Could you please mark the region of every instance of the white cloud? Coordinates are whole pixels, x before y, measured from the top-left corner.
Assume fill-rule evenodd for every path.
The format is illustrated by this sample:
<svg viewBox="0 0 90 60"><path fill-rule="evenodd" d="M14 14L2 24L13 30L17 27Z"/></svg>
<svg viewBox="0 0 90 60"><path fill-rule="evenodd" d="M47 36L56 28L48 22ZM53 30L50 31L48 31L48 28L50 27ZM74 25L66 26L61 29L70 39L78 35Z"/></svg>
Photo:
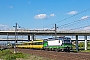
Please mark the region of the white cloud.
<svg viewBox="0 0 90 60"><path fill-rule="evenodd" d="M15 28L11 27L7 26L9 25L0 24L0 30L15 30Z"/></svg>
<svg viewBox="0 0 90 60"><path fill-rule="evenodd" d="M90 16L86 15L86 16L81 17L81 20L85 20L89 18Z"/></svg>
<svg viewBox="0 0 90 60"><path fill-rule="evenodd" d="M9 8L13 8L13 6L8 6Z"/></svg>
<svg viewBox="0 0 90 60"><path fill-rule="evenodd" d="M47 19L51 17L54 17L56 15L54 14L49 14L51 15L43 14L38 14L33 17L36 19Z"/></svg>
<svg viewBox="0 0 90 60"><path fill-rule="evenodd" d="M39 14L33 17L36 19L47 19L48 18L47 14Z"/></svg>
<svg viewBox="0 0 90 60"><path fill-rule="evenodd" d="M70 15L73 15L79 13L76 11L71 11L66 14Z"/></svg>
<svg viewBox="0 0 90 60"><path fill-rule="evenodd" d="M90 30L90 26L86 27L82 30Z"/></svg>
<svg viewBox="0 0 90 60"><path fill-rule="evenodd" d="M7 26L7 25L0 24L0 28L1 27Z"/></svg>
<svg viewBox="0 0 90 60"><path fill-rule="evenodd" d="M0 24L0 30L6 30L11 28L7 25Z"/></svg>
<svg viewBox="0 0 90 60"><path fill-rule="evenodd" d="M30 4L30 1L27 3Z"/></svg>
<svg viewBox="0 0 90 60"><path fill-rule="evenodd" d="M54 17L56 15L54 14L50 14L51 17Z"/></svg>

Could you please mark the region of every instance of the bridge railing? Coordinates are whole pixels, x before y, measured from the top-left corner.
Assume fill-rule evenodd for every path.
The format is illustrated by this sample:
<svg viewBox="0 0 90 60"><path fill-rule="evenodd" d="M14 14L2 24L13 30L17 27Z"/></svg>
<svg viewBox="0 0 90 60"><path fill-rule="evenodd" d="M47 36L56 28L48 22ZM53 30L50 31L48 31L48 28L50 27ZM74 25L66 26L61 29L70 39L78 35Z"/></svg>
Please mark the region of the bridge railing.
<svg viewBox="0 0 90 60"><path fill-rule="evenodd" d="M65 30L67 31L63 30L65 31L57 31L57 33L90 33L90 31L89 30L85 30L75 31L69 31Z"/></svg>
<svg viewBox="0 0 90 60"><path fill-rule="evenodd" d="M90 30L75 30L77 31L73 30L57 30L57 33L90 33ZM18 29L17 32L55 32L55 30L28 30L22 29ZM0 30L0 32L15 32L15 30Z"/></svg>

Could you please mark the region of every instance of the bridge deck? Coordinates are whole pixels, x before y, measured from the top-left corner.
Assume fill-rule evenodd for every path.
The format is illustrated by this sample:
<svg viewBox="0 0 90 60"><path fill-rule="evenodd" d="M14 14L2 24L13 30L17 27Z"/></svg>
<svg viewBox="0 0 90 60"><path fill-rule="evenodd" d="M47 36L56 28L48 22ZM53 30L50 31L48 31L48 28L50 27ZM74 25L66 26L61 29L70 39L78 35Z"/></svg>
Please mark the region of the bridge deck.
<svg viewBox="0 0 90 60"><path fill-rule="evenodd" d="M55 35L55 30L17 30L19 31L15 31L19 34L17 35L30 35L34 34L39 35ZM72 35L90 35L90 31L74 31L70 30L72 31L66 30L68 31L57 31L57 35L69 35L67 36ZM10 31L0 31L0 35L7 35L7 33L10 35L15 35L15 32L14 30Z"/></svg>

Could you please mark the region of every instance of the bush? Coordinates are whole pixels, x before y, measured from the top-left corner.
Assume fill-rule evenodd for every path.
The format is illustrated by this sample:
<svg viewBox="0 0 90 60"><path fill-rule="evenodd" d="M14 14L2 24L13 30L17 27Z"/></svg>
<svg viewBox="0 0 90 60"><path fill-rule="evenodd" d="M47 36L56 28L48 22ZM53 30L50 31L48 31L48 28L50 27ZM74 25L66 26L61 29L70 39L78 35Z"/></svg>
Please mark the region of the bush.
<svg viewBox="0 0 90 60"><path fill-rule="evenodd" d="M17 53L13 54L9 54L5 56L5 60L16 60L16 58L24 58L26 56L24 54L20 53Z"/></svg>
<svg viewBox="0 0 90 60"><path fill-rule="evenodd" d="M17 53L15 54L17 58L24 58L25 56L25 55L19 52L20 53Z"/></svg>
<svg viewBox="0 0 90 60"><path fill-rule="evenodd" d="M4 59L7 60L16 60L16 58L17 58L15 54L9 55L11 54L7 55L6 55Z"/></svg>
<svg viewBox="0 0 90 60"><path fill-rule="evenodd" d="M13 53L9 50L4 50L0 51L0 58L7 60L16 60L16 58L26 58L27 56L27 55L20 52L13 54L15 53Z"/></svg>
<svg viewBox="0 0 90 60"><path fill-rule="evenodd" d="M90 46L90 42L86 43L89 45L87 46Z"/></svg>
<svg viewBox="0 0 90 60"><path fill-rule="evenodd" d="M84 47L84 42L80 42L78 45L78 47Z"/></svg>

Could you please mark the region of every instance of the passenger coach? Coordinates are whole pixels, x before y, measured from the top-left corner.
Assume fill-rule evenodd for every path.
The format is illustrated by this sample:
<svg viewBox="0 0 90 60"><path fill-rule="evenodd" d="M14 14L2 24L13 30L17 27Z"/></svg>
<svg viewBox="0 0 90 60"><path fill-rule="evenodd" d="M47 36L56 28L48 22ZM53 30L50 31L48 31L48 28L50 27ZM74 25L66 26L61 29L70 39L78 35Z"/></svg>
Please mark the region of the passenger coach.
<svg viewBox="0 0 90 60"><path fill-rule="evenodd" d="M40 49L49 50L62 51L70 51L72 48L71 38L67 37L54 37L56 38L51 38L40 40L36 40L28 42L25 42L17 44L16 45L17 48L25 48L36 49Z"/></svg>

